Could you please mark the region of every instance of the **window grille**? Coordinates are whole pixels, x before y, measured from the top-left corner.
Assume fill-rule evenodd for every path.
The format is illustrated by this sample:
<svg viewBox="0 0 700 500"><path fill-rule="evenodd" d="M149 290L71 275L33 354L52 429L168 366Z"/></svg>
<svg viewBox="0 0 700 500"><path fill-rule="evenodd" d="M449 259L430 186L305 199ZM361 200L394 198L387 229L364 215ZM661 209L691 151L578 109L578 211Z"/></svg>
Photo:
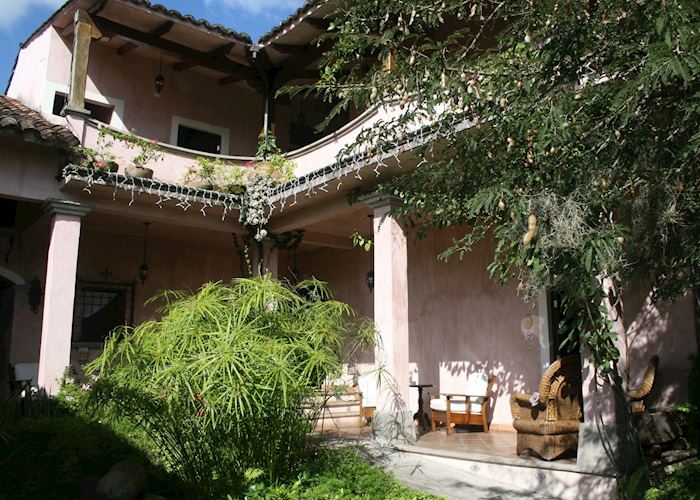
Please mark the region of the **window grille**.
<svg viewBox="0 0 700 500"><path fill-rule="evenodd" d="M126 284L99 282L87 282L83 281L78 283L74 310L73 333L73 343L82 344L102 344L107 336L118 326L131 325L133 321L133 284Z"/></svg>

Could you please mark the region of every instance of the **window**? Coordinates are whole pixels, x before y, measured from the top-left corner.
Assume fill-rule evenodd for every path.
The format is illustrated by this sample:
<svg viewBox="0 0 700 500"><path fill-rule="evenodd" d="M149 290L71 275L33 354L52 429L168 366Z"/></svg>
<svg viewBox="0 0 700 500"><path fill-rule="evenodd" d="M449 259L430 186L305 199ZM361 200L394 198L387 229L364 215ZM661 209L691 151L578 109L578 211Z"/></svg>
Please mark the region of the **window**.
<svg viewBox="0 0 700 500"><path fill-rule="evenodd" d="M91 112L91 117L105 124L110 124L112 119L112 115L114 111L114 106L96 103L86 100L85 103L85 109ZM61 113L67 101L67 94L60 92L56 92L55 94L52 113L57 116L61 116Z"/></svg>
<svg viewBox="0 0 700 500"><path fill-rule="evenodd" d="M193 128L180 124L178 127L177 146L193 150L216 154L221 154L222 139L221 135Z"/></svg>
<svg viewBox="0 0 700 500"><path fill-rule="evenodd" d="M90 282L79 282L75 302L73 328L73 343L102 343L105 339L115 328L132 322L133 306L133 285L127 284Z"/></svg>
<svg viewBox="0 0 700 500"><path fill-rule="evenodd" d="M179 147L212 154L228 155L229 141L230 134L229 129L177 116L173 116L172 120L171 135L171 139L170 143Z"/></svg>

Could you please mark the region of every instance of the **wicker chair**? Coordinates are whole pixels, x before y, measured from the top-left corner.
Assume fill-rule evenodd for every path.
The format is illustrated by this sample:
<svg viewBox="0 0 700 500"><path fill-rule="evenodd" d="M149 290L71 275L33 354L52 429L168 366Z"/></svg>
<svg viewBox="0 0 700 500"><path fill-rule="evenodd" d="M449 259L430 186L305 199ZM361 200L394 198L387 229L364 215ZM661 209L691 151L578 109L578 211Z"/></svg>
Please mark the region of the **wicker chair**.
<svg viewBox="0 0 700 500"><path fill-rule="evenodd" d="M654 354L650 359L647 365L644 376L640 385L636 390L632 390L629 394L630 398L630 408L633 413L639 413L647 410L645 400L652 390L659 361L659 356Z"/></svg>
<svg viewBox="0 0 700 500"><path fill-rule="evenodd" d="M539 400L523 393L516 393L511 396L511 409L514 420L513 425L517 433L517 455L524 454L526 450L530 450L545 460L554 460L568 451L577 451L579 426L582 416L580 395L581 391L581 370L579 355L572 355L561 358L548 367L542 377L539 387Z"/></svg>

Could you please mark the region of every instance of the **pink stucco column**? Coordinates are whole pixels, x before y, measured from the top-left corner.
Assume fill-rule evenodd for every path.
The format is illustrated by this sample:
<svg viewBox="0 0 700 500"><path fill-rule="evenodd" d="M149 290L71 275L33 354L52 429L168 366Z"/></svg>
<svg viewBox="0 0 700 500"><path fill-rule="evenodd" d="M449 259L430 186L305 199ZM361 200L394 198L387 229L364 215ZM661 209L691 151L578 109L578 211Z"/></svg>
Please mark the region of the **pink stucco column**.
<svg viewBox="0 0 700 500"><path fill-rule="evenodd" d="M412 412L407 406L409 391L409 336L408 313L408 261L406 236L399 222L389 215L392 208L401 202L397 198L376 194L371 194L361 199L373 210L374 264L374 321L381 340L375 352L375 362L381 374L374 420L375 437L379 440L389 442L406 441L410 442L415 440L415 430L412 420Z"/></svg>
<svg viewBox="0 0 700 500"><path fill-rule="evenodd" d="M89 212L89 207L73 202L58 200L47 200L42 208L52 219L44 293L44 301L38 379L38 385L52 396L58 392L60 380L66 367L70 364L70 356L77 267L81 224L81 218Z"/></svg>

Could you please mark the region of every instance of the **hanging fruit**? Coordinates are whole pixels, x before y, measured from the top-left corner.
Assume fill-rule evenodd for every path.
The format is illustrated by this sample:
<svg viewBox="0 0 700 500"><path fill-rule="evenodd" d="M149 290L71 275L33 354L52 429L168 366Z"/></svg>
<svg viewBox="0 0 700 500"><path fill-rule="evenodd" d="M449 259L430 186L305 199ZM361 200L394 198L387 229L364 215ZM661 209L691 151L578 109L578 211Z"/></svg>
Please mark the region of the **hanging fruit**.
<svg viewBox="0 0 700 500"><path fill-rule="evenodd" d="M530 245L535 235L537 227L537 217L533 214L531 214L528 219L528 230L523 237L522 241L523 245L528 246Z"/></svg>

